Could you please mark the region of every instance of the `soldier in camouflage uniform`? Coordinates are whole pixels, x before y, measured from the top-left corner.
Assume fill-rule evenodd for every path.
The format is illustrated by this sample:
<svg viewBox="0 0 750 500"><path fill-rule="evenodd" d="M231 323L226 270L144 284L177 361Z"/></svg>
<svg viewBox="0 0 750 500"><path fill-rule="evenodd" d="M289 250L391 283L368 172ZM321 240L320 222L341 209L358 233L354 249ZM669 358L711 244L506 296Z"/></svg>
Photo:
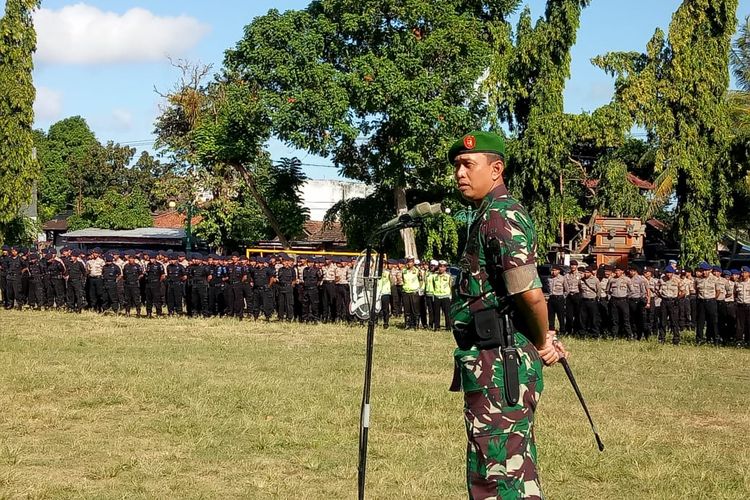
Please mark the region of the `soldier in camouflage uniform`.
<svg viewBox="0 0 750 500"><path fill-rule="evenodd" d="M548 330L547 310L536 267L536 235L532 220L525 209L509 195L502 179L505 147L501 138L493 134L477 131L467 135L455 143L449 153L449 161L455 166L455 177L462 195L479 207L460 264L461 271L451 306L454 335L459 346L454 353L455 367L453 390L464 390L465 422L468 440L467 455L467 485L470 499L488 499L543 498L536 467L537 455L533 431L534 413L543 388L542 365L555 363L565 351ZM476 324L488 311L504 325L511 340L511 358L499 350L499 343L492 346L479 339ZM517 367L518 383L515 403L509 402L511 389L505 387L506 366ZM503 312L511 310L526 328L522 331L513 327Z"/></svg>

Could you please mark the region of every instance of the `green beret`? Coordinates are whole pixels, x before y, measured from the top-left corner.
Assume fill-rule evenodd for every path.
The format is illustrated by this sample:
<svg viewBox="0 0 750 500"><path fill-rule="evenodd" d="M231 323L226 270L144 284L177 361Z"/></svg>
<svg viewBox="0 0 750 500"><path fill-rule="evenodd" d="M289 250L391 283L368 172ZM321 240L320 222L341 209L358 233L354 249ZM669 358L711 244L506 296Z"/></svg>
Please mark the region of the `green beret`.
<svg viewBox="0 0 750 500"><path fill-rule="evenodd" d="M496 154L504 158L505 156L505 143L502 137L494 133L481 131L472 131L465 135L454 143L450 149L448 155L448 160L450 164L454 164L455 159L458 155L466 153L491 153Z"/></svg>

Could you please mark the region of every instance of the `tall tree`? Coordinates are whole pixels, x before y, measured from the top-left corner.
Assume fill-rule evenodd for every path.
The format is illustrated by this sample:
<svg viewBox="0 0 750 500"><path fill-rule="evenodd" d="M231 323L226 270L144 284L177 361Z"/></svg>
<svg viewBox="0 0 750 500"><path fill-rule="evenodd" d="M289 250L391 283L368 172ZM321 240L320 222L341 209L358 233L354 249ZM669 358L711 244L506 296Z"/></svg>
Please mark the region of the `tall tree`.
<svg viewBox="0 0 750 500"><path fill-rule="evenodd" d="M281 13L274 10L250 23L234 49L227 52L225 63L226 71L257 87L258 100L267 108L274 134L290 145L333 159L343 176L389 189L392 197L387 207L400 213L407 209L407 190L430 188L436 184L450 185L451 171L443 155L450 141L465 131L482 126L486 101L477 85L485 70L493 49L493 40L519 1L418 0L407 2L393 0L314 0L306 10ZM406 254L417 254L413 231L403 233Z"/></svg>
<svg viewBox="0 0 750 500"><path fill-rule="evenodd" d="M30 200L33 183L38 176L38 168L33 156L33 105L35 98L35 89L32 82L33 61L31 56L36 49L36 35L32 19L32 11L39 6L39 0L5 0L5 16L0 21L0 223L6 223L17 217L21 207Z"/></svg>
<svg viewBox="0 0 750 500"><path fill-rule="evenodd" d="M257 184L256 173L268 165L268 155L264 147L270 136L270 126L269 121L251 88L227 76L206 82L211 67L182 61L172 62L181 72L181 77L173 91L161 95L168 101L156 123L157 148L170 153L176 161L191 168L195 179L203 178L208 181L212 177L232 182L233 172L241 176L244 182L242 188L249 191L284 247L289 248L288 239ZM193 185L190 190L194 190L199 186Z"/></svg>
<svg viewBox="0 0 750 500"><path fill-rule="evenodd" d="M101 148L100 144L84 119L79 116L72 116L59 121L51 125L47 134L39 131L35 134L35 144L41 171L39 186L39 202L42 217L46 219L63 210L74 207L80 213L83 209L85 182L82 169L77 166L85 162L90 163L91 152L96 148ZM90 169L96 170L97 166L91 165Z"/></svg>
<svg viewBox="0 0 750 500"><path fill-rule="evenodd" d="M746 17L738 30L738 35L733 44L730 53L730 64L731 70L740 89L746 92L750 92L750 17Z"/></svg>
<svg viewBox="0 0 750 500"><path fill-rule="evenodd" d="M99 197L88 197L84 199L83 211L79 214L75 214L68 219L69 229L74 230L90 227L118 230L133 229L141 227L151 227L153 222L145 195L138 190L131 193L124 193L115 188L110 188Z"/></svg>
<svg viewBox="0 0 750 500"><path fill-rule="evenodd" d="M618 130L617 115L610 109L599 110L592 115L572 116L564 113L563 98L565 83L570 75L571 48L575 44L582 10L591 0L547 0L544 16L533 23L530 8L523 10L514 32L509 25L505 27L505 36L497 37L493 60L484 86L489 96L490 108L497 126L504 124L510 132L507 172L509 186L529 207L537 227L541 253L553 243L562 218L566 222L575 222L582 212L578 199L581 194L579 183L561 191L561 184L567 185L567 177L581 178L581 172L570 160L575 145L582 140L612 142L612 137L606 137L605 128ZM616 142L621 140L620 134L615 134Z"/></svg>
<svg viewBox="0 0 750 500"><path fill-rule="evenodd" d="M282 158L280 162L272 165L269 171L268 183L263 190L273 213L278 215L283 234L291 239L302 235L304 223L309 219L309 209L302 206L301 189L308 178L301 169L301 161L297 158Z"/></svg>
<svg viewBox="0 0 750 500"><path fill-rule="evenodd" d="M656 140L657 197L674 196L676 203L677 234L684 264L692 265L703 259L716 259L716 244L726 225L730 201L727 196L727 173L730 167L728 155L731 136L725 97L729 82L728 54L736 23L737 0L684 0L673 16L667 37L658 29L649 43L645 54L631 53L611 53L596 59L595 63L616 77L616 102L628 110L637 124L644 127Z"/></svg>

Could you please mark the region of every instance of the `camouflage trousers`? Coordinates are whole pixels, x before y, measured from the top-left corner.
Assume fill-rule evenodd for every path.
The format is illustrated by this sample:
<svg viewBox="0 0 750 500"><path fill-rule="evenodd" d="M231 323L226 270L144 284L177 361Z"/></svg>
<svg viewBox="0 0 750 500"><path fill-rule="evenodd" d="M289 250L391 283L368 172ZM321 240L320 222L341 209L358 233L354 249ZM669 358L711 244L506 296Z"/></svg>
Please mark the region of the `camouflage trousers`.
<svg viewBox="0 0 750 500"><path fill-rule="evenodd" d="M468 350L456 349L454 356L460 374L465 403L464 412L468 440L466 465L467 483L469 498L474 500L485 499L543 499L536 466L537 455L533 429L534 413L543 388L542 363L536 350L521 334L515 334L520 358L519 372L520 396L517 406L508 406L504 394L504 374L502 358L497 349L481 351L474 347Z"/></svg>

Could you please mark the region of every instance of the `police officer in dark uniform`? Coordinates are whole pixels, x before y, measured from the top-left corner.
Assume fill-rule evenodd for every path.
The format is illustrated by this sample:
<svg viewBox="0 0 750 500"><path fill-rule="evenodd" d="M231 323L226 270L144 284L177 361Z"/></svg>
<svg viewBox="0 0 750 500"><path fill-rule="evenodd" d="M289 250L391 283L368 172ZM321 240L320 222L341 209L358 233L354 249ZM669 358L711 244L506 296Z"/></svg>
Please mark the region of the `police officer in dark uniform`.
<svg viewBox="0 0 750 500"><path fill-rule="evenodd" d="M237 318L241 320L243 316L244 307L243 298L243 291L244 283L247 279L245 267L240 262L238 252L233 252L231 261L227 267L227 287L226 291L227 301L227 315Z"/></svg>
<svg viewBox="0 0 750 500"><path fill-rule="evenodd" d="M319 288L322 283L323 277L323 272L314 260L311 264L306 266L303 271L302 276L302 304L303 308L302 321L310 323L314 323L318 321L319 317Z"/></svg>
<svg viewBox="0 0 750 500"><path fill-rule="evenodd" d="M255 264L251 259L244 255L241 258L241 263L243 266L246 278L243 284L243 296L245 307L245 316L252 317L254 305L252 282L252 275Z"/></svg>
<svg viewBox="0 0 750 500"><path fill-rule="evenodd" d="M16 247L11 247L10 259L8 265L7 282L8 297L10 308L15 306L20 310L25 303L23 291L23 276L28 273L27 265Z"/></svg>
<svg viewBox="0 0 750 500"><path fill-rule="evenodd" d="M157 316L161 316L163 305L161 299L161 283L164 278L164 268L162 264L152 259L155 255L151 252L144 252L144 260L147 261L144 276L146 288L146 314L148 318L152 317L152 309L155 308Z"/></svg>
<svg viewBox="0 0 750 500"><path fill-rule="evenodd" d="M143 269L140 264L136 261L134 253L127 254L127 262L122 269L124 284L124 291L126 315L130 316L130 312L131 308L135 308L137 317L141 316L141 296L140 283L143 276Z"/></svg>
<svg viewBox="0 0 750 500"><path fill-rule="evenodd" d="M283 262L283 266L277 270L278 309L277 307L279 320L293 321L294 307L293 286L297 279L296 269L292 265L292 259L285 255Z"/></svg>
<svg viewBox="0 0 750 500"><path fill-rule="evenodd" d="M28 306L40 311L45 303L44 291L44 287L43 283L45 271L43 266L40 262L39 255L36 253L31 253L29 256L28 268L29 280Z"/></svg>
<svg viewBox="0 0 750 500"><path fill-rule="evenodd" d="M60 308L64 307L66 301L65 284L65 277L66 268L62 261L58 259L55 250L50 250L47 265L47 278L49 279L50 293L47 297L47 307L53 307Z"/></svg>
<svg viewBox="0 0 750 500"><path fill-rule="evenodd" d="M41 305L51 310L52 304L51 305L53 293L51 282L48 271L49 250L39 251L39 263L42 268L43 273L42 282L42 286L44 298L44 303Z"/></svg>
<svg viewBox="0 0 750 500"><path fill-rule="evenodd" d="M20 295L23 299L24 306L28 300L29 279L28 266L28 259L30 250L22 246L19 250L19 256L22 262L24 270L21 275L21 293Z"/></svg>
<svg viewBox="0 0 750 500"><path fill-rule="evenodd" d="M181 315L183 311L182 299L183 297L183 284L187 277L186 269L177 262L177 256L173 254L169 258L169 263L166 268L166 298L168 314L170 316L177 314Z"/></svg>
<svg viewBox="0 0 750 500"><path fill-rule="evenodd" d="M267 260L264 258L259 260L260 265L255 269L252 276L254 297L254 318L257 320L261 312L265 315L266 319L270 321L273 311L273 292L270 287L271 284L274 279L276 274L274 269L270 267Z"/></svg>
<svg viewBox="0 0 750 500"><path fill-rule="evenodd" d="M191 312L193 316L203 315L205 317L209 317L208 302L208 290L209 282L213 278L207 265L204 265L203 256L199 253L194 253L190 264L187 269L187 279L191 286L191 302L192 300Z"/></svg>
<svg viewBox="0 0 750 500"><path fill-rule="evenodd" d="M0 297L2 300L2 304L5 309L9 309L8 298L8 292L7 290L8 286L7 275L10 256L9 258L10 247L6 245L3 245L0 251Z"/></svg>
<svg viewBox="0 0 750 500"><path fill-rule="evenodd" d="M102 269L103 297L102 313L111 310L116 314L119 312L120 302L117 283L121 279L122 273L118 265L114 263L114 256L110 254L106 254L104 259L105 263Z"/></svg>
<svg viewBox="0 0 750 500"><path fill-rule="evenodd" d="M226 305L224 299L225 284L224 280L227 272L226 268L218 255L210 254L207 267L212 277L209 284L208 301L209 315L214 316L218 315L221 316L225 315Z"/></svg>
<svg viewBox="0 0 750 500"><path fill-rule="evenodd" d="M80 259L83 253L81 250L73 250L70 255L70 262L67 268L67 293L68 299L67 304L69 311L73 311L80 313L85 304L84 300L86 276L87 272L84 264Z"/></svg>

